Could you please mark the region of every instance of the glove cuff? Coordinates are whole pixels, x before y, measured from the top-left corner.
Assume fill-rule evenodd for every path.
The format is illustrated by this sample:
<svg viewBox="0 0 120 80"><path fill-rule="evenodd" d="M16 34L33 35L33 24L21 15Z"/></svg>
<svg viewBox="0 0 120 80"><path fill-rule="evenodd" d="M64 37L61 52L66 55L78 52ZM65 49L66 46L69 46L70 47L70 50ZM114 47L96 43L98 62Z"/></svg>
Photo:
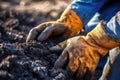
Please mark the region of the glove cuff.
<svg viewBox="0 0 120 80"><path fill-rule="evenodd" d="M111 49L120 45L120 43L115 40L108 35L105 30L105 28L104 28L106 23L104 22L106 21L102 21L90 32L89 32L87 36L86 37L86 38L89 44L89 41L92 46L96 46L99 47L99 53L104 56L105 55L107 54L107 51Z"/></svg>
<svg viewBox="0 0 120 80"><path fill-rule="evenodd" d="M83 28L83 23L79 16L71 9L67 8L63 13L60 18L60 19L57 20L57 22L60 22L66 25L70 31L70 37L74 36L76 34L82 30Z"/></svg>

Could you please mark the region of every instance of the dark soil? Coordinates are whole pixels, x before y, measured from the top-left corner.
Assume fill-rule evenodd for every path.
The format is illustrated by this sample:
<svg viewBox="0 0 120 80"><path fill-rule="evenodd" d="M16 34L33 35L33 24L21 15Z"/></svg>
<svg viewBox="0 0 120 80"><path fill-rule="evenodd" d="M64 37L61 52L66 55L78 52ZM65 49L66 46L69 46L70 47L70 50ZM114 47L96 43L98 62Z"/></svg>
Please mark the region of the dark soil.
<svg viewBox="0 0 120 80"><path fill-rule="evenodd" d="M0 54L0 79L3 80L68 80L66 79L70 80L67 76L66 72L65 71L61 69L57 69L53 68L53 65L55 61L58 57L58 56L60 56L55 53L52 53L45 47L48 46L39 42L34 41L27 44L23 43L4 43L4 42L0 44Z"/></svg>
<svg viewBox="0 0 120 80"><path fill-rule="evenodd" d="M58 57L59 57L60 53L54 53L50 52L48 48L49 48L54 45L56 45L55 40L56 39L50 39L45 42L42 42L32 41L26 44L25 41L28 33L31 28L45 21L53 20L57 19L58 15L55 19L55 16L51 13L56 13L56 11L55 9L50 9L48 12L38 11L35 12L34 9L28 10L30 9L27 9L17 10L20 3L20 1L12 0L1 0L0 3L0 80L73 80L69 78L64 70L55 68L53 67L54 63ZM26 0L22 0L25 1L25 5L29 5L32 4ZM64 10L59 10L61 11L57 11L58 12L57 15L60 14ZM55 1L51 3L51 5L55 5L57 1ZM44 0L43 1L35 0L36 3L36 1L41 2L41 1L44 2ZM19 5L16 7L18 7L16 10L15 5ZM11 5L4 6L9 3ZM33 0L29 0L28 1L32 1Z"/></svg>
<svg viewBox="0 0 120 80"><path fill-rule="evenodd" d="M58 39L54 38L52 38L44 42L32 41L26 44L25 41L29 31L32 28L43 22L48 21L54 20L58 19L60 15L64 10L68 4L69 4L70 0L50 0L52 1L46 0L0 0L0 80L75 80L75 79L68 77L66 73L67 72L62 69L58 69L53 67L54 63L58 57L59 57L60 53L53 53L49 51L49 48L52 46L56 45L58 41ZM36 9L37 7L37 11Z"/></svg>

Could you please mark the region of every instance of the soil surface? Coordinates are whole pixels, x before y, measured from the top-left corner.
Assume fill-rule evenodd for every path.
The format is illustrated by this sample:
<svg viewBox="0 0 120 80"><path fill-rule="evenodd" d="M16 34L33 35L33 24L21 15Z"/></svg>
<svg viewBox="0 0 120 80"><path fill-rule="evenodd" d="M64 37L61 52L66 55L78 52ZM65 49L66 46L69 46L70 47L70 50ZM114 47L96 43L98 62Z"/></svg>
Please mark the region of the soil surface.
<svg viewBox="0 0 120 80"><path fill-rule="evenodd" d="M55 40L56 39L50 39L45 42L42 42L32 41L26 44L25 41L29 31L32 27L36 26L41 23L46 21L55 20L57 19L62 12L66 7L70 1L58 0L51 0L53 1L45 0L0 0L0 80L73 80L68 77L65 71L61 69L57 69L53 67L54 63L58 57L59 57L60 53L53 53L48 50L51 46L56 45Z"/></svg>
<svg viewBox="0 0 120 80"><path fill-rule="evenodd" d="M58 69L53 67L54 63L58 57L59 57L60 53L53 53L49 51L49 48L52 46L56 45L58 39L50 39L44 42L32 41L26 44L25 41L29 31L32 28L43 22L59 19L60 15L72 0L50 0L52 1L46 0L0 0L0 80L76 80L73 78L71 78L67 76L66 71L65 71L62 69Z"/></svg>

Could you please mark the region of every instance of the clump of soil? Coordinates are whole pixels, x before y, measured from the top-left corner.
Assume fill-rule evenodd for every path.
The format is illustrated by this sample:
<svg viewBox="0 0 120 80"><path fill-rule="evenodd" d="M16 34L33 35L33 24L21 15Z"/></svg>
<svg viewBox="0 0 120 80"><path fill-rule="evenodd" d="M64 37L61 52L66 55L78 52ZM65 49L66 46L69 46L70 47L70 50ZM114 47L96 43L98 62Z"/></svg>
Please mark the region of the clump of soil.
<svg viewBox="0 0 120 80"><path fill-rule="evenodd" d="M59 56L57 53L52 53L46 48L45 44L40 43L40 42L33 41L31 42L26 44L24 43L13 43L15 44L7 43L1 43L0 46L0 75L0 79L6 80L4 79L15 80L68 80L66 79L70 80L67 76L66 71L59 69L53 68L54 63Z"/></svg>
<svg viewBox="0 0 120 80"><path fill-rule="evenodd" d="M31 14L27 13L18 13L12 10L4 10L0 9L1 10L0 15L0 42L8 42L12 43L17 42L24 42L28 32L30 30L31 26L34 26L35 25L35 21L30 19L28 18L30 18L29 15Z"/></svg>

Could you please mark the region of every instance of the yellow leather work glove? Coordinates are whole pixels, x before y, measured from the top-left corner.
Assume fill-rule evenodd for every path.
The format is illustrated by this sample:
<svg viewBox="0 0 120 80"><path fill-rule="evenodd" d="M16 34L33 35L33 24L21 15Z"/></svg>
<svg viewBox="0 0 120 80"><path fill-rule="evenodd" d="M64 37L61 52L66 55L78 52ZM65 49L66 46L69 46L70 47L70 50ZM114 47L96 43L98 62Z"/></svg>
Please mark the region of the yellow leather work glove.
<svg viewBox="0 0 120 80"><path fill-rule="evenodd" d="M43 23L39 25L38 26L31 29L26 40L26 42L30 41L31 40L37 39L39 41L43 41L47 39L51 36L59 36L60 34L60 38L64 38L62 39L64 40L75 35L77 33L82 29L83 29L83 24L81 20L76 13L72 10L67 8L63 13L60 18L61 19L59 19L56 21L52 21Z"/></svg>
<svg viewBox="0 0 120 80"><path fill-rule="evenodd" d="M62 53L55 63L54 66L60 68L66 68L66 70L68 74L68 75L72 76L76 76L78 80L90 80L90 78L96 68L98 62L101 56L102 56L106 55L109 50L119 45L120 45L120 43L119 43L111 38L112 37L108 36L104 29L105 22L101 21L103 22L101 22L90 32L85 36L81 36L70 38L72 39L68 39L64 45L64 47L62 44L62 47L57 45L57 46L50 48L51 52L52 50L56 50L60 48L65 47L64 51ZM66 44L66 48L65 46Z"/></svg>

